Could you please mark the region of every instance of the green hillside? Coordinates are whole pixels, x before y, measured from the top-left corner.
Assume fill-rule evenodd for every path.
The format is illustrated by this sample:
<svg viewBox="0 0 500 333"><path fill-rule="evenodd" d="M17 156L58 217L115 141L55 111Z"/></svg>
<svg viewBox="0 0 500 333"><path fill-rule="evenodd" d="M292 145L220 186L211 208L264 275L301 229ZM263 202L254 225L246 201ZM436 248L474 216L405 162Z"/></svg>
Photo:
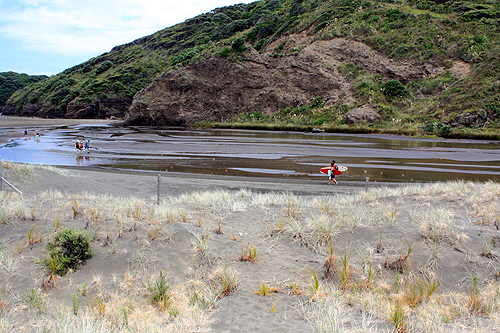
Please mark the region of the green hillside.
<svg viewBox="0 0 500 333"><path fill-rule="evenodd" d="M470 74L460 79L447 73L416 81L390 84L380 76L365 72L362 66L346 63L344 73L351 81L358 104L367 103L378 105L383 109L383 120L387 123L397 119L397 127L415 123L426 124L428 130L437 134L449 134L450 129L439 124L446 122L451 123L461 115L472 114L484 119L483 123L472 122L469 126L496 131L500 128L500 97L500 0L452 1L432 1L426 0L392 1L340 0L331 1L313 0L268 0L216 9L125 45L118 46L109 52L16 92L7 104L20 110L30 104L59 111L63 115L69 102L90 103L109 98L133 98L136 92L150 84L154 78L170 68L185 66L213 55L237 62L240 57L251 51L264 52L270 42L289 34L303 32L314 35L316 39L328 39L342 37L363 42L379 52L398 60L405 60L450 68L454 61L460 60L473 65ZM342 120L323 110L320 117L307 117L310 125L342 124ZM283 56L279 46L272 50L275 57ZM343 107L348 109L356 105Z"/></svg>
<svg viewBox="0 0 500 333"><path fill-rule="evenodd" d="M0 72L0 106L4 106L6 102L14 92L26 86L44 79L48 77L44 75L38 75L32 76L25 74L21 74L13 72Z"/></svg>

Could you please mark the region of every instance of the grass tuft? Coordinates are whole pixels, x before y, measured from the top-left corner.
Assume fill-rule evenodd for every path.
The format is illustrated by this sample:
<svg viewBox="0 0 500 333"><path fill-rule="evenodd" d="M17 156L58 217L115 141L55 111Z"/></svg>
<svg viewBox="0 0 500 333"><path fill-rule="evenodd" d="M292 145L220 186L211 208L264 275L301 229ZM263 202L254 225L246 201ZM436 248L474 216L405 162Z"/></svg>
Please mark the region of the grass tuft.
<svg viewBox="0 0 500 333"><path fill-rule="evenodd" d="M246 248L242 250L242 253L240 257L240 261L246 261L254 263L255 262L258 260L257 247L254 245L250 243L249 242L246 246Z"/></svg>

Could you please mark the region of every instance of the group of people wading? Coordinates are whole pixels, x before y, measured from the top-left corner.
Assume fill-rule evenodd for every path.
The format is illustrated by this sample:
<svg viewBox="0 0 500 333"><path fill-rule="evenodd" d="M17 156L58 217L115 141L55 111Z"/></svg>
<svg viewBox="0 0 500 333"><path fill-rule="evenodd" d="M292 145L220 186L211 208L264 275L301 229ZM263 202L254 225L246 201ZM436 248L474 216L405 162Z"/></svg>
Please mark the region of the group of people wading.
<svg viewBox="0 0 500 333"><path fill-rule="evenodd" d="M89 155L90 152L90 140L88 140L84 143L83 144L82 140L77 140L76 144L77 154L83 153L84 148L86 150Z"/></svg>

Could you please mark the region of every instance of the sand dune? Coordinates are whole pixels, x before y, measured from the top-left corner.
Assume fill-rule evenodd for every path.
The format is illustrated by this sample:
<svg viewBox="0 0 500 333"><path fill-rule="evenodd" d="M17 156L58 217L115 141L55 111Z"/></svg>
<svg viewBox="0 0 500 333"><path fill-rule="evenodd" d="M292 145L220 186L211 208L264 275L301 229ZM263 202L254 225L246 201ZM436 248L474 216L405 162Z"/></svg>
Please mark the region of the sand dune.
<svg viewBox="0 0 500 333"><path fill-rule="evenodd" d="M280 191L270 182L268 190L261 182L256 190L234 180L218 179L213 186L200 187L194 179L165 177L162 201L156 206L154 175L128 174L101 171L25 166L4 162L4 175L23 192L24 198L5 187L1 194L0 254L2 299L4 319L0 324L4 330L41 329L91 331L215 331L219 332L342 331L479 331L490 332L499 328L500 290L497 279L500 266L496 246L500 238L499 184L457 182L387 188L350 188L342 193L323 195L315 193ZM49 273L42 263L47 254L45 246L57 229L82 229L90 234L93 256L78 269L58 278L56 288L43 289L42 285ZM154 302L151 296L162 277L168 285L168 302ZM181 185L176 181L183 181L185 186L167 194L167 190Z"/></svg>

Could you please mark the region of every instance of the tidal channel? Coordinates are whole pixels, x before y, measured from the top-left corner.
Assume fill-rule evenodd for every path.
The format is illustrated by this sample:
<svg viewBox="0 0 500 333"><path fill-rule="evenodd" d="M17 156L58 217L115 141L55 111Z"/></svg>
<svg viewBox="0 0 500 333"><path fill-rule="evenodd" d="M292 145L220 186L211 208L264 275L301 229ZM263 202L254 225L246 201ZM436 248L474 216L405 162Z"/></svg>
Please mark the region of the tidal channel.
<svg viewBox="0 0 500 333"><path fill-rule="evenodd" d="M197 174L201 177L206 174L226 175L252 177L286 177L298 179L327 180L327 176L319 173L319 169L329 165L333 158L340 165L345 165L350 169L337 179L352 182L365 182L368 176L370 182L419 182L442 181L462 179L476 181L500 180L500 142L493 141L427 139L385 135L364 135L284 132L181 128L123 127L105 124L101 125L80 125L55 127L42 131L39 138L17 138L0 147L0 160L27 163L66 166L96 167L155 172L175 172ZM92 142L90 151L77 154L74 143L79 139Z"/></svg>

